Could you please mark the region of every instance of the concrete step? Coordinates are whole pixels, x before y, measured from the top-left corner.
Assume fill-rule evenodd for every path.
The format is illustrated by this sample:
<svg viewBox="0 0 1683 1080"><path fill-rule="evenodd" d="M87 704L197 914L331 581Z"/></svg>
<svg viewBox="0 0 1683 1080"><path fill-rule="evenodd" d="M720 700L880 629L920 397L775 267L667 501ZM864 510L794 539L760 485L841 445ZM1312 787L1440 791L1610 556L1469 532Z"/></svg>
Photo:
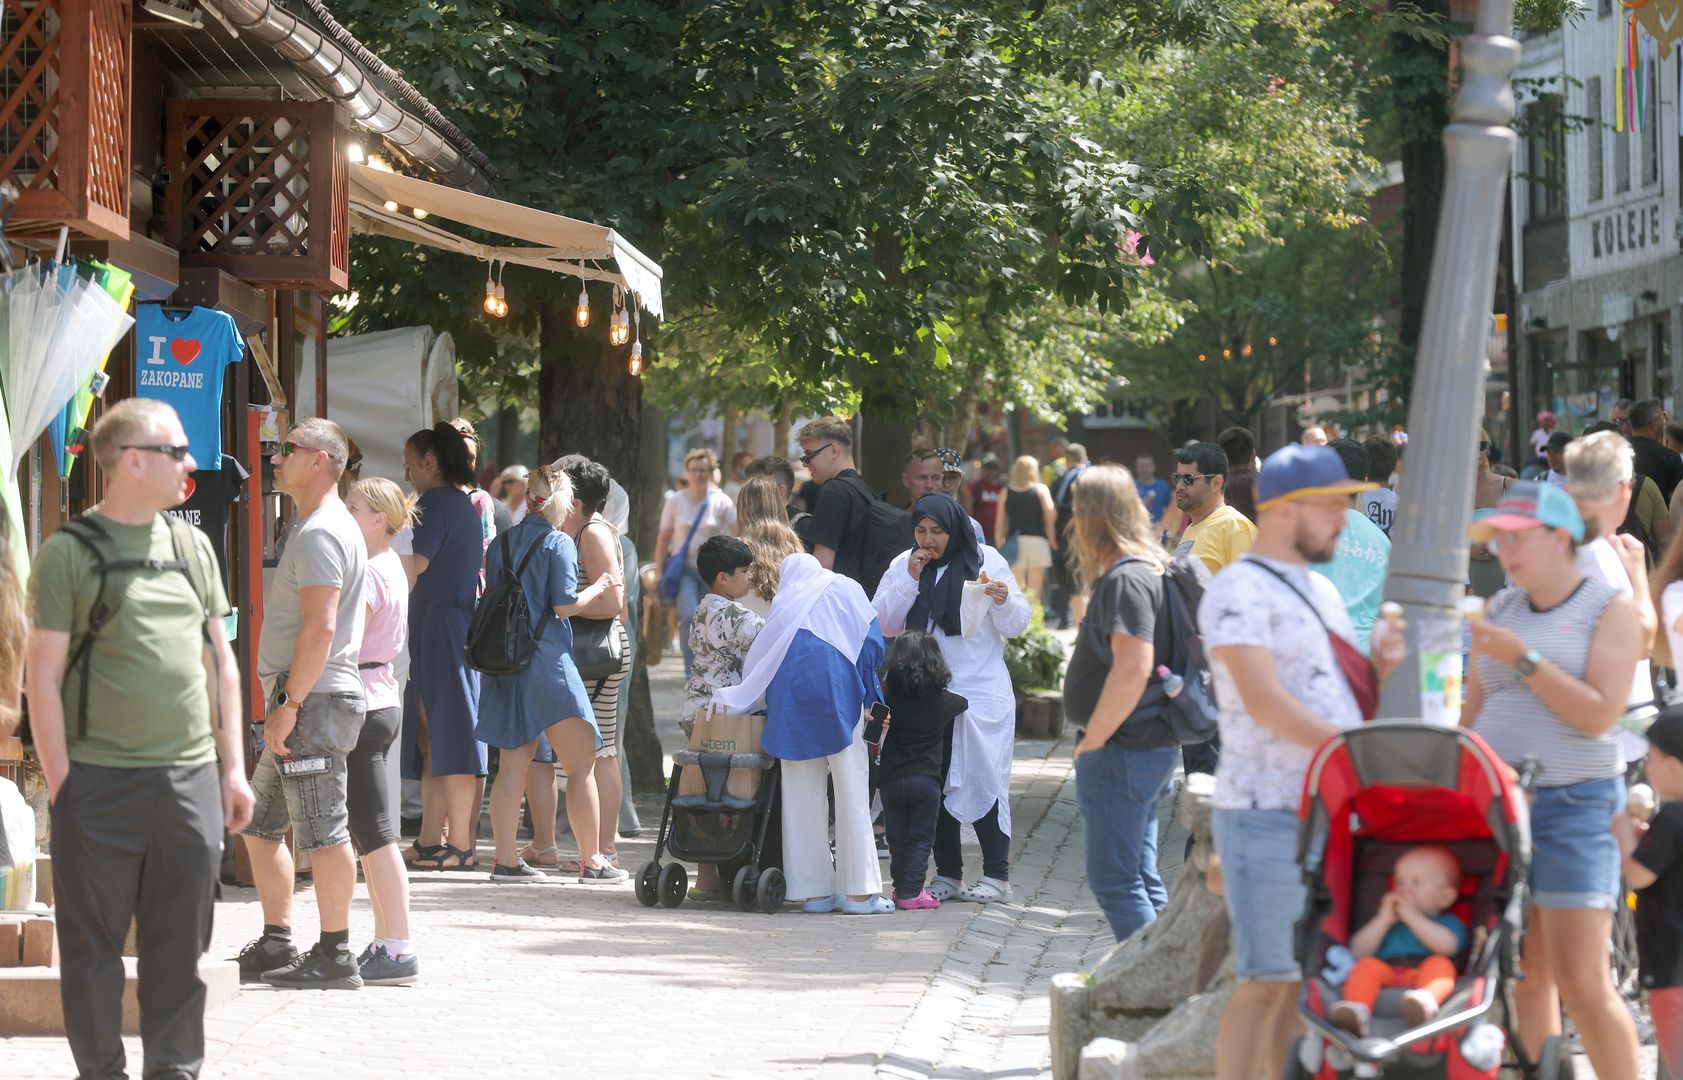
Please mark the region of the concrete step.
<svg viewBox="0 0 1683 1080"><path fill-rule="evenodd" d="M0 968L0 1035L63 1035L65 1031L59 968ZM203 959L199 966L199 973L207 988L207 1010L232 1001L240 992L238 964L232 961ZM139 1011L137 993L136 958L124 957L126 976L123 1003L123 1032L127 1035L139 1035Z"/></svg>

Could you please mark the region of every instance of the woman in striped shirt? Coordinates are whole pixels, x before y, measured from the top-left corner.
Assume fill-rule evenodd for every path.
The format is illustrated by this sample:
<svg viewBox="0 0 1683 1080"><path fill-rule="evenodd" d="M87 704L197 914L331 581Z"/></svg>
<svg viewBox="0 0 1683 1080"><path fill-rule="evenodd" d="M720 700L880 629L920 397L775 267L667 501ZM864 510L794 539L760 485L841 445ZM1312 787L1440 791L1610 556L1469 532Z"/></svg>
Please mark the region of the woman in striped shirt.
<svg viewBox="0 0 1683 1080"><path fill-rule="evenodd" d="M1613 909L1619 894L1619 853L1609 827L1625 801L1623 752L1613 729L1625 705L1642 645L1638 615L1630 599L1580 572L1574 553L1586 530L1572 497L1556 486L1525 481L1511 486L1490 516L1474 524L1469 536L1492 550L1513 585L1496 594L1470 629L1473 655L1463 716L1506 762L1516 766L1536 754L1541 764L1531 810L1533 856L1530 871L1532 903L1522 957L1527 976L1515 991L1519 1037L1530 1054L1537 1054L1546 1036L1560 1033L1560 1006L1571 1015L1597 1076L1637 1076L1637 1033L1611 981L1607 959Z"/></svg>

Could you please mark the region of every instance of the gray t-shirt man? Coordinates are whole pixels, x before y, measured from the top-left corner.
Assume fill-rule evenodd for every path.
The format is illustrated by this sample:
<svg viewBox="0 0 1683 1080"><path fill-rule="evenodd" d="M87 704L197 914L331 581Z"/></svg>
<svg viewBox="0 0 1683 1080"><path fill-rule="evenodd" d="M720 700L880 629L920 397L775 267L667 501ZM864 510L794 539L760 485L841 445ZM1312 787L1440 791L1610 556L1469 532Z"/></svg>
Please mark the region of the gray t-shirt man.
<svg viewBox="0 0 1683 1080"><path fill-rule="evenodd" d="M276 679L288 671L302 623L301 589L318 586L339 588L335 632L324 670L311 693L363 692L357 664L363 634L364 612L361 596L367 558L359 527L341 502L333 501L297 523L289 533L284 550L265 594L264 618L257 659L258 674L271 697Z"/></svg>

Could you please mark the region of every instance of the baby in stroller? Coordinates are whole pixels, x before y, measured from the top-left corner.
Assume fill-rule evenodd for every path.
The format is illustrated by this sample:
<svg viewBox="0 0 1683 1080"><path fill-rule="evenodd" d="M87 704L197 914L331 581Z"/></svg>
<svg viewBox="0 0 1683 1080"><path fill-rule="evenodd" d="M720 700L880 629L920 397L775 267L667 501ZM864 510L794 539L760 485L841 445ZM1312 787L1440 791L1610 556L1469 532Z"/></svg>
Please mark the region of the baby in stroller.
<svg viewBox="0 0 1683 1080"><path fill-rule="evenodd" d="M1432 1019L1453 991L1457 980L1454 958L1467 943L1467 924L1448 910L1459 896L1462 873L1459 861L1443 846L1421 846L1406 851L1395 863L1392 890L1382 897L1378 911L1351 939L1349 949L1357 959L1331 1014L1333 1021L1357 1037L1365 1036L1381 991L1387 987L1403 987L1401 1010L1410 1027L1417 1027Z"/></svg>

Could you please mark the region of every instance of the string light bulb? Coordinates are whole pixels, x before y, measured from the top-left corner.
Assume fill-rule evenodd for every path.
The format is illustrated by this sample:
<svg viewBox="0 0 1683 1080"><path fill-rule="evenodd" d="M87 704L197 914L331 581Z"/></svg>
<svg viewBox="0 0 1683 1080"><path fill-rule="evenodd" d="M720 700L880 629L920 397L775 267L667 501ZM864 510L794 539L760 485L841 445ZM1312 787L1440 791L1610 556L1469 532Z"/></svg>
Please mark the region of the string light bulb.
<svg viewBox="0 0 1683 1080"><path fill-rule="evenodd" d="M396 213L399 209L399 205L396 201L390 200L386 200L383 205L385 210L390 213Z"/></svg>
<svg viewBox="0 0 1683 1080"><path fill-rule="evenodd" d="M640 375L643 367L643 355L642 344L639 340L632 344L628 369L631 376L636 377Z"/></svg>
<svg viewBox="0 0 1683 1080"><path fill-rule="evenodd" d="M425 220L430 216L429 212L419 207L416 207L411 210L413 216L418 220Z"/></svg>
<svg viewBox="0 0 1683 1080"><path fill-rule="evenodd" d="M508 312L508 306L504 297L504 291L500 282L493 280L494 262L487 262L487 278L482 308L486 314L496 318L501 318L506 316Z"/></svg>
<svg viewBox="0 0 1683 1080"><path fill-rule="evenodd" d="M591 318L588 295L585 280L582 274L582 265L581 263L580 291L574 316L576 326L580 328L588 327Z"/></svg>
<svg viewBox="0 0 1683 1080"><path fill-rule="evenodd" d="M629 319L624 307L624 297L621 287L616 284L612 298L614 304L609 327L609 343L618 346L627 344L631 338Z"/></svg>

